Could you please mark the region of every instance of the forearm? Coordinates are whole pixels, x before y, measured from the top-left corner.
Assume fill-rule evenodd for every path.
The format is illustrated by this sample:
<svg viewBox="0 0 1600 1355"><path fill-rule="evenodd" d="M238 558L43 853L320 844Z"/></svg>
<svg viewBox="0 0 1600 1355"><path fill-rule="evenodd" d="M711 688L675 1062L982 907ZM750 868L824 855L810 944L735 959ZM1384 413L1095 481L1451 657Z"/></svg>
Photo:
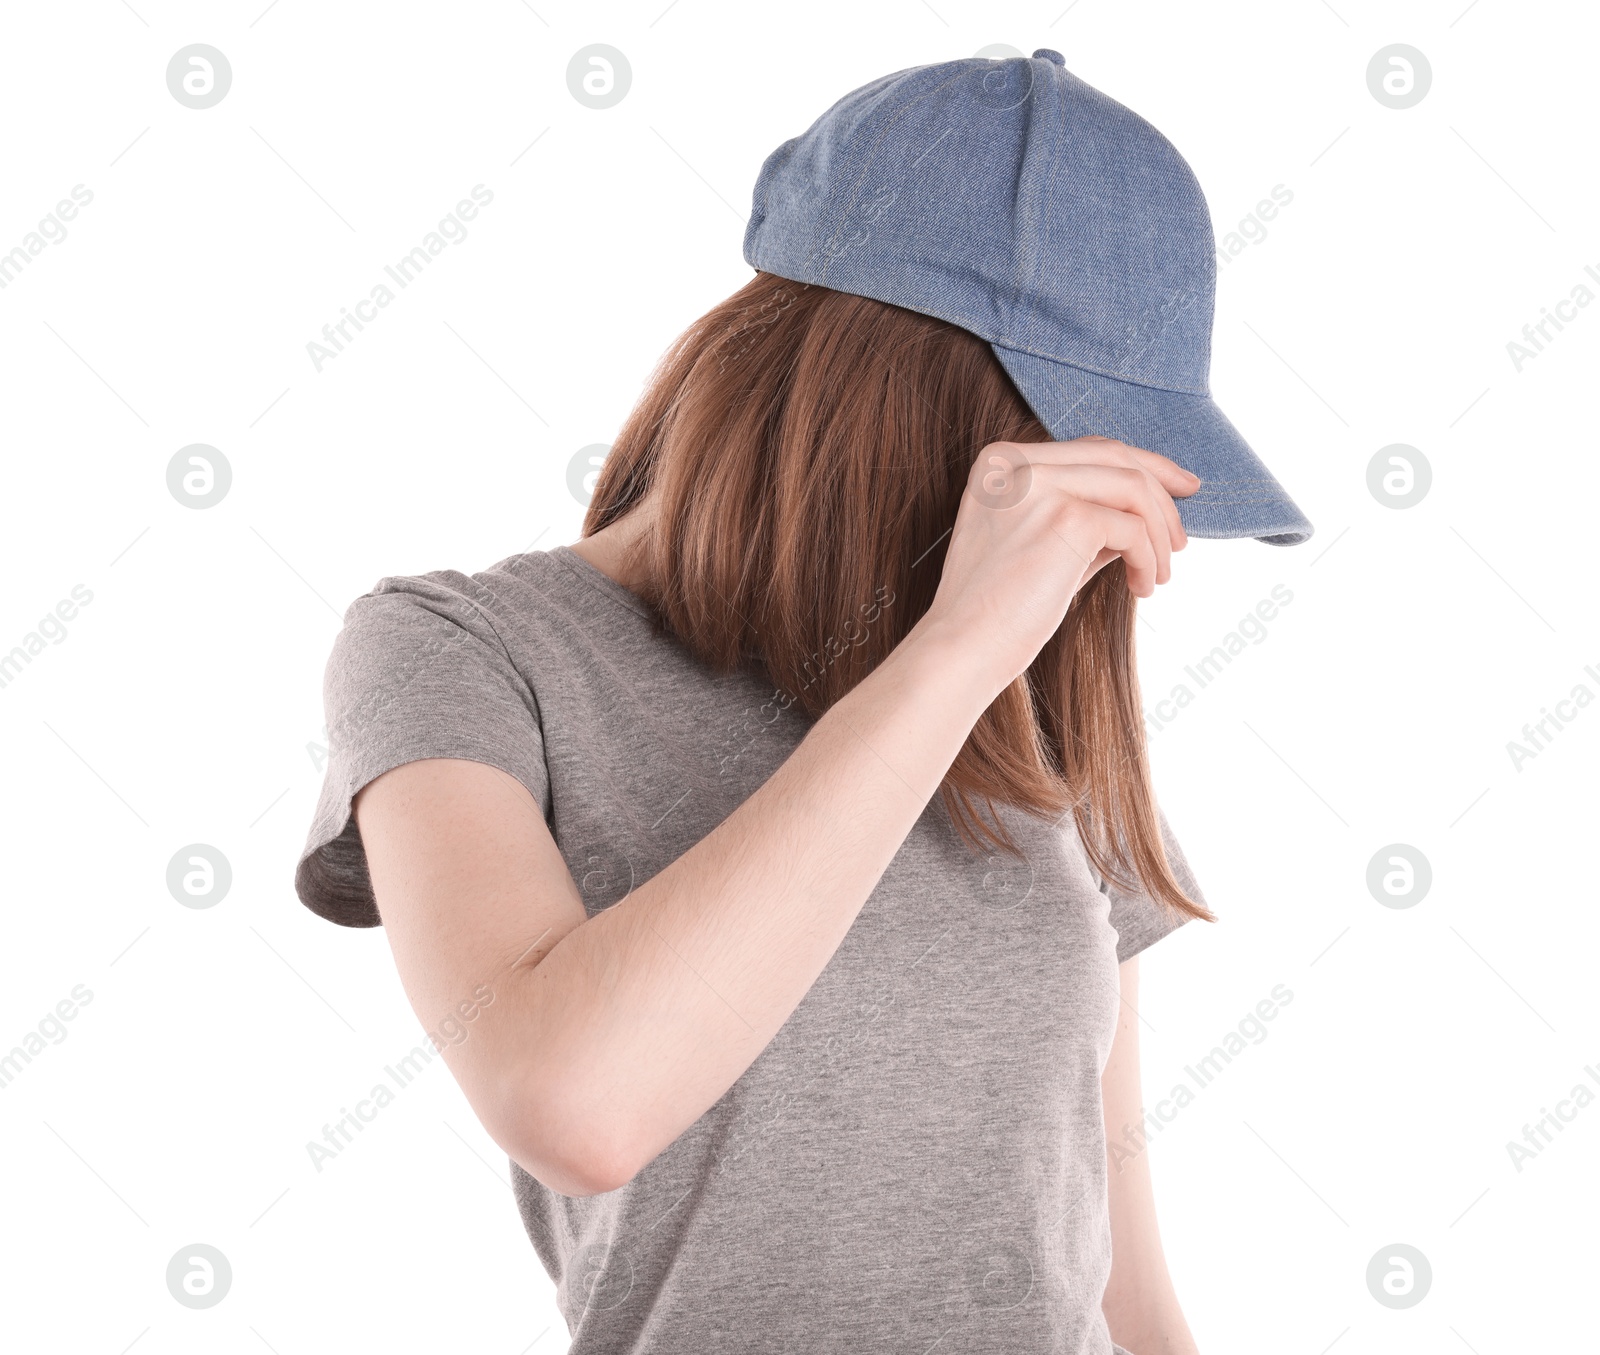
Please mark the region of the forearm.
<svg viewBox="0 0 1600 1355"><path fill-rule="evenodd" d="M715 1103L767 1045L824 969L995 692L967 663L957 663L951 639L926 629L913 631L885 662L819 719L788 760L714 831L620 902L570 930L523 980L530 1026L521 1068L528 1105L558 1103L570 1122L606 1127L610 1152L632 1171L651 1160Z"/></svg>
<svg viewBox="0 0 1600 1355"><path fill-rule="evenodd" d="M1131 1263L1114 1269L1102 1305L1112 1340L1135 1355L1197 1355L1197 1348L1184 1316L1162 1255L1158 1236L1136 1254L1145 1258L1143 1265Z"/></svg>
<svg viewBox="0 0 1600 1355"><path fill-rule="evenodd" d="M1120 1001L1117 1034L1101 1081L1108 1152L1108 1211L1114 1254L1102 1305L1112 1340L1135 1355L1196 1355L1197 1349L1178 1301L1164 1257L1155 1207L1145 1133L1138 1039L1139 966L1137 956L1120 965Z"/></svg>

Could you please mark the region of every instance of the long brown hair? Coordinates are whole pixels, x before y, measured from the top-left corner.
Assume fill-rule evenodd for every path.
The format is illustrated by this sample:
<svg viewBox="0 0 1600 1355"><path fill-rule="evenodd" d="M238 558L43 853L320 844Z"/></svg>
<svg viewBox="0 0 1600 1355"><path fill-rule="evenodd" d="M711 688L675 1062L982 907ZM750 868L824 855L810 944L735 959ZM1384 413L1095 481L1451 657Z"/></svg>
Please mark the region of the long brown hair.
<svg viewBox="0 0 1600 1355"><path fill-rule="evenodd" d="M762 273L690 326L664 355L601 468L583 526L585 538L621 519L652 489L660 490L655 525L635 542L628 556L659 622L715 673L762 673L815 720L885 659L932 603L956 512L976 455L989 442L1051 440L984 340L954 325L880 301ZM1164 852L1149 775L1134 655L1135 603L1118 558L1078 589L1061 626L1028 668L981 716L940 786L945 809L970 849L1019 851L1003 824L986 820L976 802L1009 804L1058 822L1070 808L1089 859L1105 880L1132 890L1128 867L1151 896L1192 917L1212 917L1177 884Z"/></svg>

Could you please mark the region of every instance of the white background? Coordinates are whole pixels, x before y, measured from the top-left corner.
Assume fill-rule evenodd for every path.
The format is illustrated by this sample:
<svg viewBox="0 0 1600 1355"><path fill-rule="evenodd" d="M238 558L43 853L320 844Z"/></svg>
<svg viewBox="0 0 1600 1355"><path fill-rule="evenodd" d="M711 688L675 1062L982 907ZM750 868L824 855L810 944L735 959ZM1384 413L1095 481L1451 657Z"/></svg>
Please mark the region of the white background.
<svg viewBox="0 0 1600 1355"><path fill-rule="evenodd" d="M0 250L12 249L79 183L94 201L0 293L6 456L2 651L81 583L94 599L0 694L8 908L0 972L0 1049L21 1041L79 983L94 997L0 1095L6 1178L3 1323L17 1350L98 1351L564 1350L568 1336L509 1196L505 1162L438 1063L319 1174L304 1146L421 1039L381 933L338 930L301 907L290 884L317 792L321 671L345 605L384 575L463 569L576 539L582 510L565 486L574 452L611 439L658 355L687 322L748 280L741 235L760 161L843 93L883 73L1000 44L1063 51L1069 69L1152 120L1192 163L1221 237L1281 183L1294 200L1219 277L1213 391L1318 528L1300 548L1196 540L1144 614L1139 655L1148 704L1281 583L1294 594L1267 632L1150 741L1159 794L1221 923L1190 925L1145 955L1145 1087L1161 1097L1278 983L1294 1001L1160 1136L1152 1153L1168 1259L1202 1352L1505 1352L1591 1348L1599 1107L1588 1107L1519 1172L1505 1146L1598 1068L1593 773L1600 709L1590 705L1519 771L1506 744L1600 665L1593 573L1595 306L1517 372L1505 345L1600 265L1593 140L1600 31L1591 8L1487 1L1036 5L950 0L736 7L699 0L649 4L232 5L113 1L8 7L0 70L6 141ZM469 231L319 374L305 347L480 182L495 194ZM195 1241L220 1248L235 1276L222 1304L191 1312L166 1291L167 1259ZM168 859L196 841L227 855L234 885L215 909L180 908L164 884ZM194 441L223 450L234 484L218 507L188 510L165 487L168 460ZM194 41L226 53L234 84L212 109L183 108L165 85L168 58ZM567 90L568 59L595 41L626 53L634 84L614 109L586 109ZM1384 108L1366 88L1368 58L1396 41L1426 53L1434 83L1413 109ZM1434 1273L1424 1302L1395 1312L1367 1292L1368 1259L1396 1241L1421 1249ZM1368 861L1393 842L1425 854L1434 885L1414 908L1382 908L1365 886ZM1365 467L1390 442L1420 448L1434 471L1427 498L1397 511L1368 492Z"/></svg>

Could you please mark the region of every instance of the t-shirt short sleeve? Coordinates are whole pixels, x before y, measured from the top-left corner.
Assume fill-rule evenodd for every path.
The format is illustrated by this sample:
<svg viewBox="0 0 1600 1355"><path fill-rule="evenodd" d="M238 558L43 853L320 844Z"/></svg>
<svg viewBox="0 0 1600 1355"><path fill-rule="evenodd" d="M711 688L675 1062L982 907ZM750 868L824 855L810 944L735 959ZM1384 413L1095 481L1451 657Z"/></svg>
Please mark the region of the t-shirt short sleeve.
<svg viewBox="0 0 1600 1355"><path fill-rule="evenodd" d="M1117 956L1119 963L1125 962L1191 919L1188 915L1180 912L1141 890L1126 893L1102 878L1099 885L1110 901L1110 920L1118 935ZM1157 817L1168 862L1176 879L1191 900L1209 907L1186 857L1163 812L1158 805Z"/></svg>
<svg viewBox="0 0 1600 1355"><path fill-rule="evenodd" d="M492 621L495 573L469 576L452 570L385 579L348 607L325 668L323 684L328 753L319 800L295 874L295 890L302 903L323 918L351 928L381 925L351 800L368 783L391 768L425 758L461 758L497 766L524 784L549 819L549 782L538 706L534 691L515 666Z"/></svg>

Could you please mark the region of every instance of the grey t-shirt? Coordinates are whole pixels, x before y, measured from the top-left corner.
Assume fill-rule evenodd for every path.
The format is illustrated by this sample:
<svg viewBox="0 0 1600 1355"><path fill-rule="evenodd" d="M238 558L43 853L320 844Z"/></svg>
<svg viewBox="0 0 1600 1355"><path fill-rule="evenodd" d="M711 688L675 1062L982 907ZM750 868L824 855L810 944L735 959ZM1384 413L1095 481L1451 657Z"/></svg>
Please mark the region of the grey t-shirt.
<svg viewBox="0 0 1600 1355"><path fill-rule="evenodd" d="M970 854L935 794L823 972L777 1035L719 1101L622 1189L581 1199L552 1192L512 1162L517 1207L571 1329L573 1355L815 1355L833 1351L1106 1354L1114 1349L1100 1308L1111 1256L1100 1083L1119 1009L1117 966L1184 920L1149 897L1106 888L1086 860L1070 815L1058 827L1006 806L999 811L1026 858ZM455 757L490 763L522 781L544 814L592 917L696 844L773 773L811 727L796 705L754 675L712 676L672 636L655 634L644 602L566 547L513 556L470 576L451 570L384 579L348 608L324 675L331 760L294 884L305 906L343 926L380 926L350 799L381 772L418 758ZM1191 898L1203 898L1163 814L1168 860Z"/></svg>

